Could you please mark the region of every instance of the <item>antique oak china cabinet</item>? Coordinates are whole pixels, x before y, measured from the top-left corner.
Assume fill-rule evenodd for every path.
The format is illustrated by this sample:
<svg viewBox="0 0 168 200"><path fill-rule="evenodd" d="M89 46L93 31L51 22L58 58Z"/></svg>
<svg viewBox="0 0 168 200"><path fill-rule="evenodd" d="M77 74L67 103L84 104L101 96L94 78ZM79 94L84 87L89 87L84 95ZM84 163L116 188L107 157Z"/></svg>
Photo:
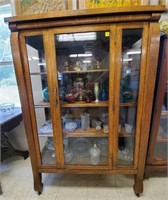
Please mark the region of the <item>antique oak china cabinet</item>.
<svg viewBox="0 0 168 200"><path fill-rule="evenodd" d="M66 173L89 174L132 174L135 178L134 191L138 197L143 191L143 179L152 105L154 87L159 45L159 26L158 21L161 14L164 10L164 6L137 6L128 7L58 12L25 16L19 16L5 19L11 31L11 42L14 62L22 105L23 115L28 143L34 179L34 189L40 194L42 190L42 173Z"/></svg>

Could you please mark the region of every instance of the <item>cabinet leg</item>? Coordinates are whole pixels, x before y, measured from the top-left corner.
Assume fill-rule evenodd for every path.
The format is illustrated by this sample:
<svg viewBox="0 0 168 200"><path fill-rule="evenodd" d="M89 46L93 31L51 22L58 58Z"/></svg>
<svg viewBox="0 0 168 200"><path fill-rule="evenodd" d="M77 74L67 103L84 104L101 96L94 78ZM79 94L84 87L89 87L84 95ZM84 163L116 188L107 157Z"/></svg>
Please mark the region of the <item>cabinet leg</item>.
<svg viewBox="0 0 168 200"><path fill-rule="evenodd" d="M139 177L136 175L135 174L134 183L134 187L133 185L134 192L137 197L140 197L140 194L144 193L143 192L143 177Z"/></svg>
<svg viewBox="0 0 168 200"><path fill-rule="evenodd" d="M42 181L42 177L41 173L37 173L34 177L34 190L38 192L39 196L41 194L43 187Z"/></svg>

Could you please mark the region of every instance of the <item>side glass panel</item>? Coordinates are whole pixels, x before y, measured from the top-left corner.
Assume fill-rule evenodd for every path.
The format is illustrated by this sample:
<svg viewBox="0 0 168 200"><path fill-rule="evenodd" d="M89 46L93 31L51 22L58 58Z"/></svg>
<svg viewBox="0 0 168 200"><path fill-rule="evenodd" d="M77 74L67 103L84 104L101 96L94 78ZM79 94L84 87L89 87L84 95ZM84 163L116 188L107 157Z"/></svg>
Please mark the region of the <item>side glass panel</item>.
<svg viewBox="0 0 168 200"><path fill-rule="evenodd" d="M65 34L55 35L56 48L59 89L59 93L61 104L62 130L64 145L64 154L65 164L72 165L70 164L85 165L108 165L108 116L109 70L109 31L103 31L101 32L93 32Z"/></svg>
<svg viewBox="0 0 168 200"><path fill-rule="evenodd" d="M119 125L118 130L119 134L118 145L118 165L133 165L134 147L135 147L136 129L137 105L138 101L139 81L140 73L141 57L142 35L142 29L124 29L122 33L122 54L120 74L121 74L120 81L120 100L119 121Z"/></svg>
<svg viewBox="0 0 168 200"><path fill-rule="evenodd" d="M34 104L35 111L35 115L36 119L35 119L38 137L40 151L41 153L41 161L43 165L49 165L56 164L55 152L53 140L52 122L51 120L50 107L49 92L47 80L47 76L45 59L45 55L43 43L43 38L40 34L39 36L27 36L26 39L26 45L28 57L29 65L29 69L32 89Z"/></svg>
<svg viewBox="0 0 168 200"><path fill-rule="evenodd" d="M167 161L168 159L168 98L167 94L168 88L168 84L165 90L165 93L163 103L162 110L161 114L160 121L156 143L154 153L154 159L157 161Z"/></svg>

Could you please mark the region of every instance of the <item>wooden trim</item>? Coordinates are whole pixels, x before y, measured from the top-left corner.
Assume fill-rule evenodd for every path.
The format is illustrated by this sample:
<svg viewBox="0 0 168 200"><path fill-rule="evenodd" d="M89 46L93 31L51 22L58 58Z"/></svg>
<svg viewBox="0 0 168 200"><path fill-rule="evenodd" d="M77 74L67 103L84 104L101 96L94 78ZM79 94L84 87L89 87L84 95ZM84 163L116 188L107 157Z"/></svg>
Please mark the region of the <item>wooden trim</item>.
<svg viewBox="0 0 168 200"><path fill-rule="evenodd" d="M37 20L36 22L29 21L24 23L25 22L15 22L17 23L11 22L9 24L9 28L13 31L28 30L35 29L39 28L38 29L59 27L63 27L84 25L88 25L103 24L107 23L107 24L111 23L126 22L132 22L132 18L134 18L134 20L138 22L143 21L158 21L160 17L160 14L154 17L150 14L146 13L147 14L138 14L130 15L132 14L121 16L104 16L100 17L94 16L92 17L88 16L84 17L63 19L61 18L58 20L51 19L51 21L48 21L46 18L46 22L44 19L42 22Z"/></svg>
<svg viewBox="0 0 168 200"><path fill-rule="evenodd" d="M77 129L75 131L71 132L67 131L64 129L63 128L62 132L65 138L66 137L108 137L108 134L103 132L103 129L99 130L97 130L94 128L90 128L89 130Z"/></svg>
<svg viewBox="0 0 168 200"><path fill-rule="evenodd" d="M54 34L52 30L49 30L48 33L48 39L46 42L46 48L47 66L50 67L50 72L52 75L52 79L50 84L52 85L52 91L53 89L51 96L53 102L52 105L52 116L54 120L54 132L56 141L57 151L58 151L57 155L59 159L59 167L62 168L63 168L64 164L64 158L63 139L62 131L61 116L60 104L59 93L59 88L58 83L57 70L58 70L57 66L56 47L55 41ZM52 58L52 59L49 58L53 57Z"/></svg>
<svg viewBox="0 0 168 200"><path fill-rule="evenodd" d="M113 168L115 169L117 168L118 156L118 134L119 116L119 112L120 104L119 100L120 96L120 77L121 61L122 37L122 28L119 26L116 27L115 40L115 52L117 52L115 56L114 74L114 93L115 95L113 107L113 115L115 116L114 120L113 135L113 149L115 149L115 152L113 152ZM119 41L121 42L118 42Z"/></svg>
<svg viewBox="0 0 168 200"><path fill-rule="evenodd" d="M101 26L94 24L96 25L88 25L78 26L80 25L76 26L69 26L56 28L52 28L52 33L55 34L66 34L74 32L72 33L76 33L81 32L79 33L85 32L89 32L104 31L108 31L110 26L105 24L102 24Z"/></svg>
<svg viewBox="0 0 168 200"><path fill-rule="evenodd" d="M155 77L156 73L158 56L159 46L160 31L159 24L154 22L151 22L149 26L149 37L148 44L147 59L146 70L145 81L144 98L144 105L142 109L142 115L141 132L141 136L139 154L139 158L141 158L138 162L138 173L136 178L140 180L143 180L143 176L144 172L145 164L147 149L149 134L150 123L152 107L153 97L154 91Z"/></svg>
<svg viewBox="0 0 168 200"><path fill-rule="evenodd" d="M34 181L37 183L34 185L34 189L37 191L42 187L41 185L41 181L40 176L37 176L38 172L37 167L38 169L38 163L37 154L35 154L36 150L35 148L34 141L33 133L32 124L29 111L28 98L26 90L25 79L23 79L24 75L24 72L22 68L22 58L20 57L21 53L19 42L19 37L18 33L12 33L11 36L11 44L13 60L14 63L17 80L20 97L22 105L22 112L25 129L28 142L29 151L31 156L30 157L32 168L33 175L34 177Z"/></svg>
<svg viewBox="0 0 168 200"><path fill-rule="evenodd" d="M22 44L21 47L22 62L22 66L25 76L24 74L25 80L25 84L27 91L29 91L27 95L28 95L29 111L31 120L32 128L33 132L34 144L36 151L38 165L41 165L42 160L41 158L40 145L38 136L37 132L38 133L37 127L36 116L35 112L34 107L33 93L31 85L31 81L29 69L29 64L27 56L28 55L27 52L26 44L24 35L20 34L19 37L20 43ZM26 55L25 53L26 51ZM41 34L42 36L42 33Z"/></svg>
<svg viewBox="0 0 168 200"><path fill-rule="evenodd" d="M135 141L134 158L134 165L136 169L138 167L139 149L140 139L142 136L141 128L141 124L143 123L142 119L142 115L143 101L145 85L144 81L145 79L145 74L146 70L145 68L147 60L146 56L148 47L147 45L148 43L148 24L146 23L145 22L142 28L143 29L142 38L142 45L141 62L140 69L139 80L139 84L138 101L138 106L136 116L136 131L135 136L136 134Z"/></svg>
<svg viewBox="0 0 168 200"><path fill-rule="evenodd" d="M136 129L135 138L134 157L134 161L133 159L134 164L134 168L136 169L138 165L138 152L140 140L140 130L142 114L143 98L144 85L145 71L146 56L147 42L147 30L148 24L146 23L137 23L135 24L129 24L129 26L124 24L121 24L121 25L117 27L117 36L116 40L118 41L122 41L122 30L125 29L135 29L139 28L143 29L142 39L143 37L142 46L142 51L141 62L139 78L139 86L138 103L134 102L130 103L119 103L120 85L120 77L121 65L120 61L121 55L121 50L122 48L121 43L117 43L116 51L118 52L117 56L118 60L116 60L117 64L116 65L116 70L115 78L116 87L115 85L116 90L115 95L116 93L115 100L115 112L116 110L115 117L115 128L114 133L115 131L114 145L116 145L115 149L119 150L118 149L118 137L120 137L119 132L118 134L119 115L120 109L119 111L119 106L139 106L137 107L136 116ZM118 151L114 154L115 166L117 165L118 155L117 156Z"/></svg>
<svg viewBox="0 0 168 200"><path fill-rule="evenodd" d="M115 47L115 41L116 29L116 25L112 25L114 26L110 26L110 39L109 62L109 97L109 107L108 111L109 121L109 137L108 141L109 151L109 161L110 169L114 168L113 167L113 159L114 149L115 149L113 145L114 145L113 141L114 137L113 139L114 128L113 130L114 124L114 115L115 117L114 109L113 104L114 106L115 94L115 84L114 79L115 71L115 58L116 54Z"/></svg>
<svg viewBox="0 0 168 200"><path fill-rule="evenodd" d="M89 103L87 103L83 101L79 102L81 101L79 101L74 103L70 103L64 102L60 103L60 105L63 109L63 107L67 108L76 107L108 107L109 103L109 101L105 101L95 102L93 101Z"/></svg>
<svg viewBox="0 0 168 200"><path fill-rule="evenodd" d="M61 158L59 153L60 149L61 149L60 144L62 144L62 140L60 136L60 125L58 121L59 117L56 115L56 111L58 107L58 105L56 105L58 97L58 92L56 95L56 91L58 91L58 87L56 82L57 80L57 70L55 61L56 59L55 50L54 52L55 47L54 44L55 44L54 40L54 36L49 33L51 32L46 32L48 31L44 32L43 42L45 51L47 75L48 84L49 88L49 94L51 110L50 110L52 118L53 129L54 145L55 153L57 161L56 160L58 168L60 168L61 162ZM54 59L49 59L52 57ZM55 76L52 75L55 74Z"/></svg>
<svg viewBox="0 0 168 200"><path fill-rule="evenodd" d="M114 170L102 170L104 169L100 170L100 169L95 170L95 168L91 169L87 169L83 170L79 169L78 170L76 169L72 170L74 169L61 169L49 168L51 169L47 168L40 168L37 170L41 173L52 173L69 174L126 174L133 175L137 174L137 170L122 169Z"/></svg>
<svg viewBox="0 0 168 200"><path fill-rule="evenodd" d="M162 166L160 165L151 166L153 165L147 165L145 168L145 173L144 177L147 179L154 174L156 175L156 173L159 173L159 178L161 174L165 176L163 177L167 176L168 170L167 165Z"/></svg>
<svg viewBox="0 0 168 200"><path fill-rule="evenodd" d="M45 19L50 20L48 19L59 18L63 18L82 17L86 16L107 15L120 15L124 13L125 14L131 14L142 13L150 13L154 12L161 13L165 11L165 6L161 5L151 5L149 6L134 6L122 7L124 6L118 7L109 8L103 9L105 8L93 9L73 10L59 11L47 13L43 13L31 15L24 16L17 16L13 17L5 18L5 22L22 22L34 20L38 20L42 19L44 21Z"/></svg>

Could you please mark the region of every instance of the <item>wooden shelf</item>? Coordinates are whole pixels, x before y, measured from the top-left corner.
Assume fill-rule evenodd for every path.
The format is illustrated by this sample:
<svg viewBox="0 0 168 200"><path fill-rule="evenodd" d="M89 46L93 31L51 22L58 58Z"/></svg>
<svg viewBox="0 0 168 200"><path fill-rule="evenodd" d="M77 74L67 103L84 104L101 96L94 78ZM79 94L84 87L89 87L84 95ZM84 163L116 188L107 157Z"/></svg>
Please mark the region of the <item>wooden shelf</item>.
<svg viewBox="0 0 168 200"><path fill-rule="evenodd" d="M102 128L101 130L96 130L95 128L91 128L88 130L77 129L73 132L69 132L64 129L63 132L64 136L67 137L108 137L108 134L104 133Z"/></svg>
<svg viewBox="0 0 168 200"><path fill-rule="evenodd" d="M85 101L80 101L72 103L63 102L61 103L61 107L66 107L64 108L68 107L66 108L71 107L107 107L109 102L107 101L94 102L94 101L90 103L86 103Z"/></svg>
<svg viewBox="0 0 168 200"><path fill-rule="evenodd" d="M110 102L106 101L94 102L94 101L90 103L86 103L85 101L80 101L72 103L63 102L61 103L61 107L69 108L72 107L108 107L109 103ZM42 101L37 104L35 104L35 108L50 108L50 103L48 102L44 102ZM133 106L137 106L137 103L135 102L128 102L124 103L120 103L120 106L125 107Z"/></svg>
<svg viewBox="0 0 168 200"><path fill-rule="evenodd" d="M126 102L124 103L120 103L120 106L125 107L133 106L137 106L137 102Z"/></svg>
<svg viewBox="0 0 168 200"><path fill-rule="evenodd" d="M47 72L32 72L34 73L30 73L30 75L47 75Z"/></svg>
<svg viewBox="0 0 168 200"><path fill-rule="evenodd" d="M88 70L74 71L60 71L60 73L65 74L71 74L78 73L76 74L81 73L96 73L103 72L107 72L110 70L108 69L97 69L95 70Z"/></svg>
<svg viewBox="0 0 168 200"><path fill-rule="evenodd" d="M42 101L40 102L39 103L34 105L36 109L37 108L50 108L50 104L51 103Z"/></svg>
<svg viewBox="0 0 168 200"><path fill-rule="evenodd" d="M133 131L129 133L124 130L126 129L122 128L121 127L121 131L119 133L119 137L135 137L135 132L133 132Z"/></svg>

